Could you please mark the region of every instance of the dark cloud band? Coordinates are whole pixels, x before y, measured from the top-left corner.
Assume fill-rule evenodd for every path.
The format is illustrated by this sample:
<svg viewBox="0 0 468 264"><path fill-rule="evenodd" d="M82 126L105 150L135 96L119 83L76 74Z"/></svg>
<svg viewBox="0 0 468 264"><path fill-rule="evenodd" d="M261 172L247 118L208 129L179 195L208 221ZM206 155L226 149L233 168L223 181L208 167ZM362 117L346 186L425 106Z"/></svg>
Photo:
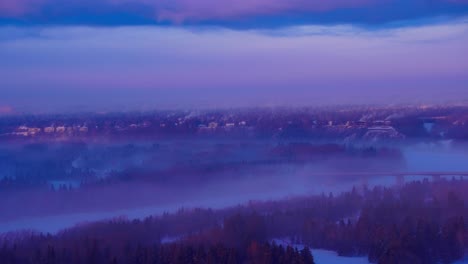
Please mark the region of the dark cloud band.
<svg viewBox="0 0 468 264"><path fill-rule="evenodd" d="M11 24L104 25L209 25L244 28L267 27L277 27L304 24L331 24L342 23L372 25L378 25L396 21L443 16L463 16L468 14L468 0L295 0L157 0L61 0L2 0L0 4L0 24Z"/></svg>

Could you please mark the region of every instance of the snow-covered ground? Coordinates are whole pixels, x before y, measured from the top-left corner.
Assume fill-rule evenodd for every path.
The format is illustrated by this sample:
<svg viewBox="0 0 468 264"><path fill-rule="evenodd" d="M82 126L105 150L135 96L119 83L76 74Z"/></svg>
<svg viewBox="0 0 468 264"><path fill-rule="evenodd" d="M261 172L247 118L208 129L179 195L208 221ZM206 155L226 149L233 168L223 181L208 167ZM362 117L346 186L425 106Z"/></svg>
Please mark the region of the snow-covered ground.
<svg viewBox="0 0 468 264"><path fill-rule="evenodd" d="M312 254L316 263L319 264L369 264L367 257L349 257L339 256L336 252L322 249L311 249ZM301 244L293 244L287 239L273 239L272 243L273 242L279 245L288 246L288 245L298 249L298 250L302 250L305 246Z"/></svg>
<svg viewBox="0 0 468 264"><path fill-rule="evenodd" d="M312 254L316 263L319 264L368 264L372 263L368 261L367 257L349 257L339 256L336 252L328 250L320 249L311 249ZM287 246L291 246L300 250L304 248L304 245L300 244L295 244L291 243L288 239L273 239L272 241L279 245ZM468 255L463 259L455 262L452 264L468 264Z"/></svg>
<svg viewBox="0 0 468 264"><path fill-rule="evenodd" d="M311 249L316 264L321 264L368 264L370 263L367 258L368 257L348 257L338 256L337 252L319 249Z"/></svg>

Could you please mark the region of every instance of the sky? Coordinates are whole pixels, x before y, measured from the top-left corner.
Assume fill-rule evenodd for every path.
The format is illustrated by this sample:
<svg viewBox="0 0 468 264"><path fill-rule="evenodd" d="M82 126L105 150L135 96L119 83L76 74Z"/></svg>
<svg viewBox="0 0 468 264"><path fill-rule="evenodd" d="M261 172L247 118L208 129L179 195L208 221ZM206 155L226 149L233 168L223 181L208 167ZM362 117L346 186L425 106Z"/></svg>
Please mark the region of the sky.
<svg viewBox="0 0 468 264"><path fill-rule="evenodd" d="M191 0L0 0L0 114L35 113L62 111L115 111L188 108L273 106L306 106L344 104L449 103L468 103L468 0Z"/></svg>

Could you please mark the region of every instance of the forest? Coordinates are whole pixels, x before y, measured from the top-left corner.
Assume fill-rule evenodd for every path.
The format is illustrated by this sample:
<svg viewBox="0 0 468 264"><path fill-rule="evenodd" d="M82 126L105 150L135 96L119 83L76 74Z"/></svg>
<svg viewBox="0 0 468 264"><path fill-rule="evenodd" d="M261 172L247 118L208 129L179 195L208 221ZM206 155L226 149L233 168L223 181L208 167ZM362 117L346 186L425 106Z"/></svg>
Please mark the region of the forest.
<svg viewBox="0 0 468 264"><path fill-rule="evenodd" d="M197 208L193 209L182 208L176 212L151 216L141 220L122 217L104 221L80 224L52 235L33 231L21 231L5 233L1 237L0 259L6 264L27 263L313 263L314 248L332 250L343 256L367 256L371 263L451 263L464 257L468 249L467 209L468 193L468 181L456 178L434 182L426 180L407 183L402 187L356 187L339 195L327 194L305 196L273 201L252 201L246 204L222 209ZM287 245L275 244L275 238L291 242Z"/></svg>

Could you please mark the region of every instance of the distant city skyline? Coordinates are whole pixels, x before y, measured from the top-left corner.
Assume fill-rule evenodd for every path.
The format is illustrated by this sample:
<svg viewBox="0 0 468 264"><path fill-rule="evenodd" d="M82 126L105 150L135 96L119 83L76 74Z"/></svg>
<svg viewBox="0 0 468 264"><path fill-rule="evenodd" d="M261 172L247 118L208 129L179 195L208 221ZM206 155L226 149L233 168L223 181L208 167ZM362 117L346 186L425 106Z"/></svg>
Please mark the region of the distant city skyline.
<svg viewBox="0 0 468 264"><path fill-rule="evenodd" d="M124 0L72 1L61 3L55 0L7 0L0 2L0 114L24 112L87 111L115 111L186 108L293 106L353 104L440 103L456 103L468 101L468 40L468 1L462 0L411 1L389 0L322 1L236 0L232 2L209 0L198 1Z"/></svg>

